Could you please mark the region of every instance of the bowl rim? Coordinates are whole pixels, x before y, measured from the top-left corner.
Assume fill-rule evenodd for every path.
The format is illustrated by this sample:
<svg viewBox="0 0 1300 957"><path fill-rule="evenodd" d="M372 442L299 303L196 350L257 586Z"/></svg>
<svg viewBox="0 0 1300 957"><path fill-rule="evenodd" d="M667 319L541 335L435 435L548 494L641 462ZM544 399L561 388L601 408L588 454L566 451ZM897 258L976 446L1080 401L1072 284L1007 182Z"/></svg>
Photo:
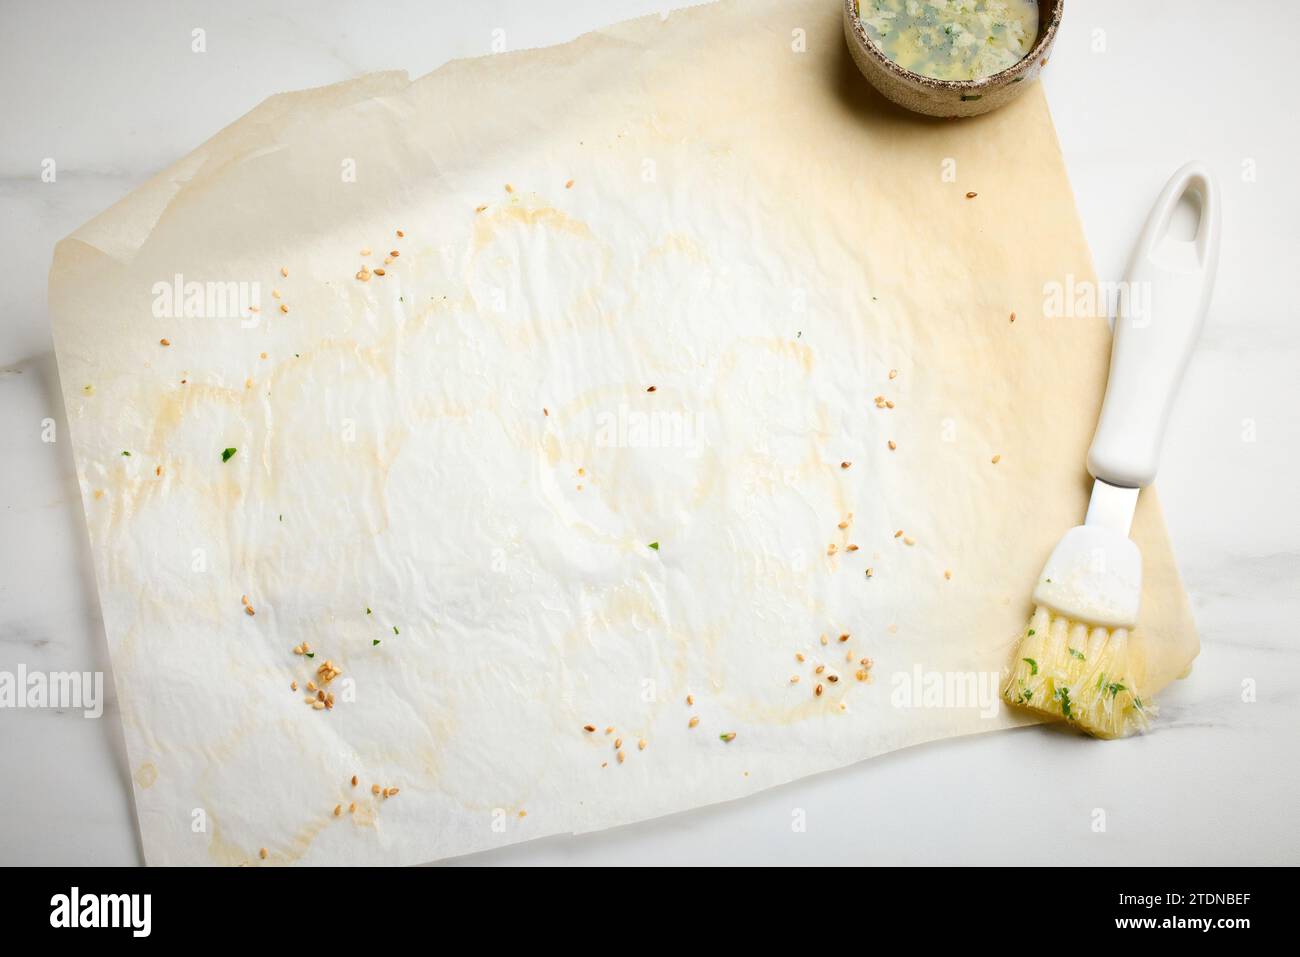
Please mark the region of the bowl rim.
<svg viewBox="0 0 1300 957"><path fill-rule="evenodd" d="M960 92L977 91L995 86L1026 72L1042 57L1043 53L1053 42L1063 14L1064 0L1051 0L1050 14L1046 26L1040 28L1036 42L1024 56L1006 69L982 78L971 80L947 80L926 76L904 68L890 58L867 36L858 11L858 0L843 0L844 15L855 38L874 61L899 78L937 90Z"/></svg>

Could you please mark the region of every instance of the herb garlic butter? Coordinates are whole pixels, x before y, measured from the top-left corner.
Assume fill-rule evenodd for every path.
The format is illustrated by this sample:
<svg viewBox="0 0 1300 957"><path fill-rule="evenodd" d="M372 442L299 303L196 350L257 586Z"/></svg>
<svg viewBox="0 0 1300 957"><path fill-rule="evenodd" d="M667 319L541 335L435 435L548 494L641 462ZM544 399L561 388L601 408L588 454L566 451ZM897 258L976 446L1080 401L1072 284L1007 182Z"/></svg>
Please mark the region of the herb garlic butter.
<svg viewBox="0 0 1300 957"><path fill-rule="evenodd" d="M1038 29L1039 12L1037 0L856 0L857 13L868 37L887 57L912 72L940 80L977 80L1007 69L1025 56L1034 44Z"/></svg>

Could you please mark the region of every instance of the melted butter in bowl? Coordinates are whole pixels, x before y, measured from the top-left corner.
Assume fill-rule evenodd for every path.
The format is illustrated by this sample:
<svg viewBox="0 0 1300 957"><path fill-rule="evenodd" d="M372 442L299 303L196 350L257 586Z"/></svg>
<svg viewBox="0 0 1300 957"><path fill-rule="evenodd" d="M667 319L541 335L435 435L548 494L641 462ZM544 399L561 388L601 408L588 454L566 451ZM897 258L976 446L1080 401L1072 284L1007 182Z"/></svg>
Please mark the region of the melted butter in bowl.
<svg viewBox="0 0 1300 957"><path fill-rule="evenodd" d="M933 116L966 117L988 112L1016 99L1047 64L1063 12L1064 0L843 0L843 31L855 65L883 97L912 111Z"/></svg>
<svg viewBox="0 0 1300 957"><path fill-rule="evenodd" d="M890 59L914 73L943 80L975 80L990 76L1014 65L1030 51L1038 34L1039 14L1038 0L858 0L858 15L868 37Z"/></svg>

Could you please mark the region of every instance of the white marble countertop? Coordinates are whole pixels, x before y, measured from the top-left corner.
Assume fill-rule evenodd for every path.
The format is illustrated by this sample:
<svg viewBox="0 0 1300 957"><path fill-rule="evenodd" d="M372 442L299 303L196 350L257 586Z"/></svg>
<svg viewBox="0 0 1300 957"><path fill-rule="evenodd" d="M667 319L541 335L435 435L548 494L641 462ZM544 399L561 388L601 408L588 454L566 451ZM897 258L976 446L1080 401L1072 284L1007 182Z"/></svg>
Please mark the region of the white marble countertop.
<svg viewBox="0 0 1300 957"><path fill-rule="evenodd" d="M1162 713L1152 734L1107 745L1041 727L916 747L727 804L598 834L552 838L461 859L468 864L879 863L1300 864L1300 720L1286 708L1300 706L1300 481L1300 309L1294 284L1300 268L1300 192L1293 177L1300 144L1290 73L1300 8L1288 0L1255 0L1235 17L1210 0L1072 0L1044 82L1100 278L1118 281L1140 222L1167 176L1186 159L1202 158L1217 172L1225 197L1222 257L1214 305L1167 437L1159 483L1178 561L1191 597L1204 648L1190 677L1161 696ZM111 675L52 352L44 285L54 242L271 94L396 67L420 76L450 58L488 53L498 28L511 49L557 43L598 26L665 7L645 0L349 3L333 0L122 3L52 0L33 13L16 4L0 5L0 211L0 257L6 264L0 306L0 669L101 670ZM103 720L49 710L0 709L0 864L129 864L142 862L120 726L111 690ZM191 53L191 30L206 29L207 54ZM46 158L57 161L57 182L40 180ZM55 420L59 441L42 441L46 419ZM791 829L792 810L804 810L806 831ZM1106 811L1106 831L1092 829L1096 808Z"/></svg>

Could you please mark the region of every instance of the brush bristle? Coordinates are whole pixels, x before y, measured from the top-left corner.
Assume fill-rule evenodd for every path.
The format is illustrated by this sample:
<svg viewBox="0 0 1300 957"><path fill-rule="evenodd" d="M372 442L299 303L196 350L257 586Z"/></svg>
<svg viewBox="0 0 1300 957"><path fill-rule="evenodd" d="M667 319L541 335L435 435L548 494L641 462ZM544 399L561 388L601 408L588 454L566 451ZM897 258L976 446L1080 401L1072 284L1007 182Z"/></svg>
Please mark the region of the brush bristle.
<svg viewBox="0 0 1300 957"><path fill-rule="evenodd" d="M1139 688L1144 676L1144 663L1134 647L1128 629L1092 627L1056 615L1039 605L1031 618L1002 695L1008 703L1063 719L1092 735L1103 738L1123 737L1146 728L1154 709L1142 700Z"/></svg>

